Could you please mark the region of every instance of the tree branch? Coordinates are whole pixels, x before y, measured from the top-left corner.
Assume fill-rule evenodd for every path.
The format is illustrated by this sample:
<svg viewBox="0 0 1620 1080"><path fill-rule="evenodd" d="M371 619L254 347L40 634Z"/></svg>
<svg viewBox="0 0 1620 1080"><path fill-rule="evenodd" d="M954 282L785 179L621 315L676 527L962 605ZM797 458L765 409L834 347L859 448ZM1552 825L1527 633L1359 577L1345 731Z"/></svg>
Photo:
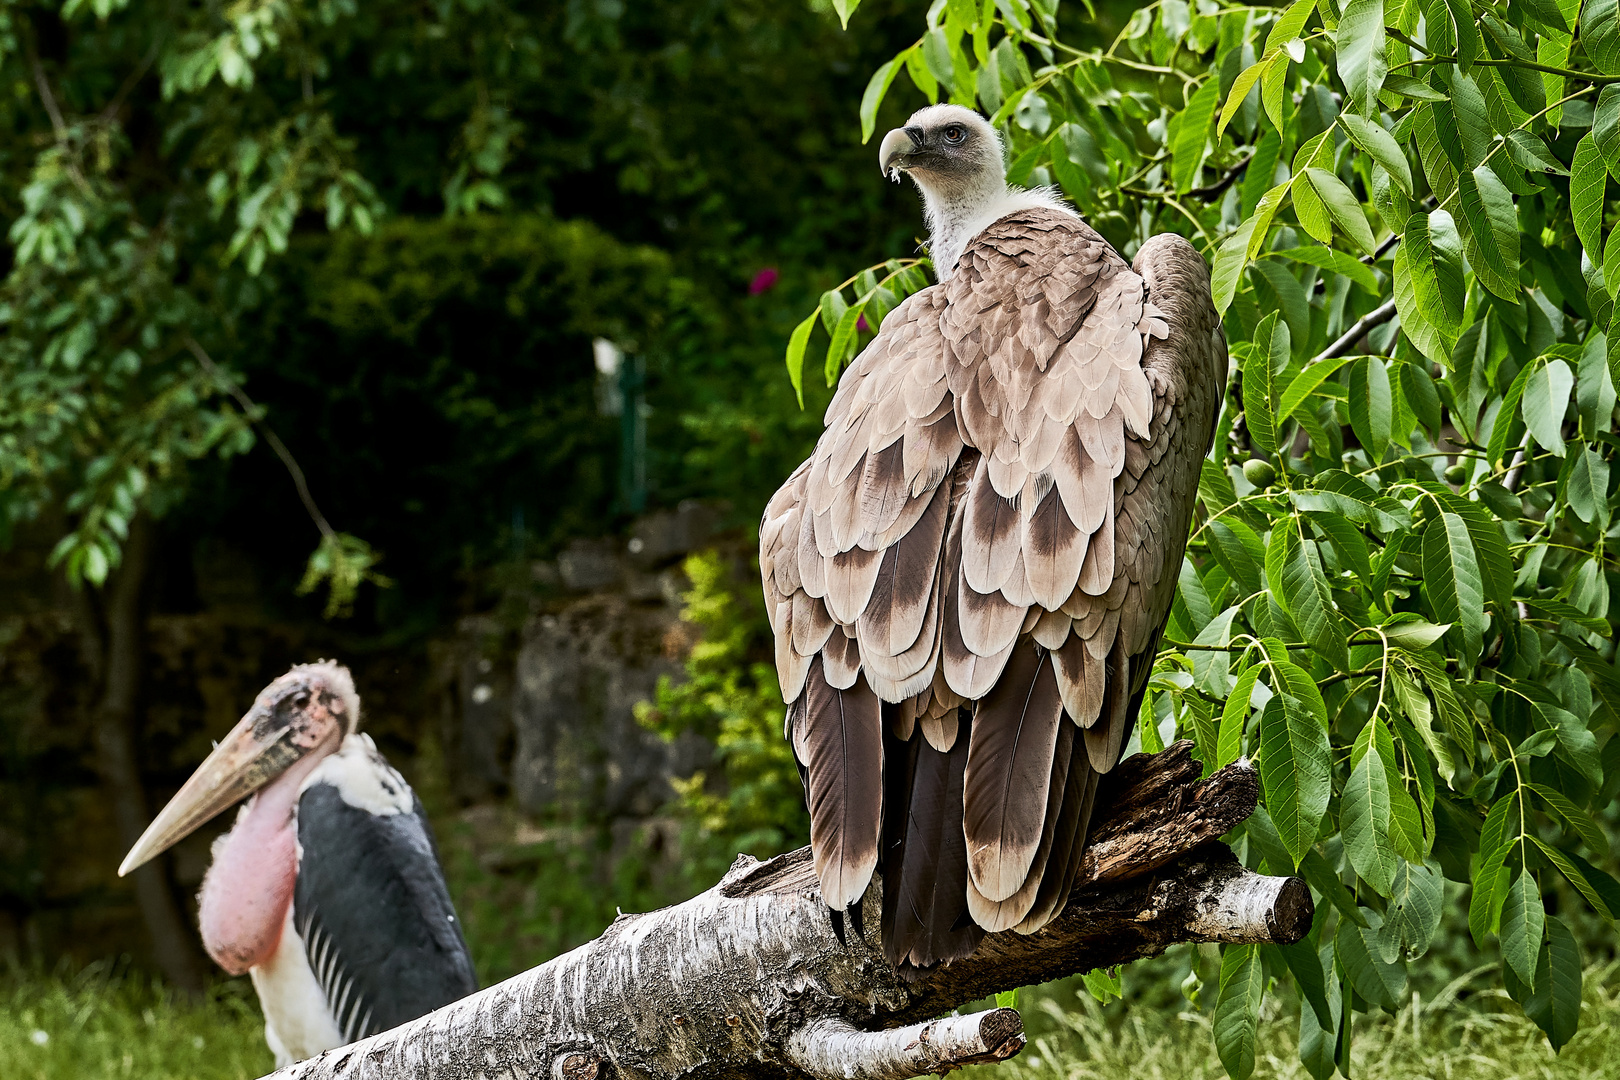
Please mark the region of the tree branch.
<svg viewBox="0 0 1620 1080"><path fill-rule="evenodd" d="M301 501L312 521L326 540L335 540L336 533L313 500L303 471L290 451L271 428L262 419L262 411L241 388L221 370L191 334L185 333L184 343L206 372L242 406L250 423L254 424L289 472Z"/></svg>
<svg viewBox="0 0 1620 1080"><path fill-rule="evenodd" d="M743 855L715 887L681 905L641 915L621 915L598 940L404 1026L286 1068L277 1080L416 1080L482 1077L588 1080L600 1076L673 1080L792 1077L820 1080L893 1080L1012 1055L1022 1044L1022 1026L1011 1009L951 1018L950 1011L993 993L1160 953L1176 942L1293 943L1308 931L1313 911L1310 891L1300 879L1262 876L1244 868L1218 839L1252 813L1258 796L1258 775L1246 761L1204 777L1187 741L1154 756L1138 755L1120 764L1098 796L1093 832L1075 892L1061 917L1033 936L1009 932L987 936L973 956L909 980L889 966L877 942L882 885L876 880L861 903L867 935L838 940L821 900L808 848L761 863Z"/></svg>
<svg viewBox="0 0 1620 1080"><path fill-rule="evenodd" d="M1371 330L1393 318L1396 313L1395 299L1390 299L1361 318L1347 331L1311 361L1312 364L1342 356L1349 352L1356 346L1357 342Z"/></svg>

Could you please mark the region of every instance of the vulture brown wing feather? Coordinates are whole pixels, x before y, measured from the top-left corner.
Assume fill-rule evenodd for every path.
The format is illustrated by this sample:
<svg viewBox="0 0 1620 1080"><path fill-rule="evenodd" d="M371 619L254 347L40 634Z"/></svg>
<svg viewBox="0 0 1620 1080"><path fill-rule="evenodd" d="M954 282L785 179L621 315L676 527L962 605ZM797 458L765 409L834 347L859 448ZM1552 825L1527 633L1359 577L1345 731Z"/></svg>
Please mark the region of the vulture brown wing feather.
<svg viewBox="0 0 1620 1080"><path fill-rule="evenodd" d="M804 730L807 793L814 863L826 905L840 911L861 899L877 863L882 810L883 731L879 700L860 676L848 690L835 689L826 682L819 660L812 665L807 678Z"/></svg>

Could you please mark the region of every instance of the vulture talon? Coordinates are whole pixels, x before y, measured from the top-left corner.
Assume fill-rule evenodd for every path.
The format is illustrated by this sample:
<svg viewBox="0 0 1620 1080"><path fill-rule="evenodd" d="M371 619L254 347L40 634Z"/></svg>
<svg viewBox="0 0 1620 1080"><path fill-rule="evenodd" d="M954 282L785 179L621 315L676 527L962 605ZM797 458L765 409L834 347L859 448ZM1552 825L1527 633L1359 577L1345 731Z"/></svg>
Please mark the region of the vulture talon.
<svg viewBox="0 0 1620 1080"><path fill-rule="evenodd" d="M847 911L848 916L856 937L863 942L865 941L865 934L863 922L863 897L851 904Z"/></svg>
<svg viewBox="0 0 1620 1080"><path fill-rule="evenodd" d="M834 934L841 946L848 947L844 923L844 911L837 909L827 908L829 919Z"/></svg>

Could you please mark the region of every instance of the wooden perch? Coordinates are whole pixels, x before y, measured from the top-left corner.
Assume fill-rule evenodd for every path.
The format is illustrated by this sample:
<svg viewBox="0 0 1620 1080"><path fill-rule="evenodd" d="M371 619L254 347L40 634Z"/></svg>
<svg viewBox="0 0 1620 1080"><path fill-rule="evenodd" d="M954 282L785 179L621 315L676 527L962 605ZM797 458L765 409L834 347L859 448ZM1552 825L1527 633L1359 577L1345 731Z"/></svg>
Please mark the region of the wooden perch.
<svg viewBox="0 0 1620 1080"><path fill-rule="evenodd" d="M748 1077L811 1077L817 1080L896 1080L1009 1057L1023 1046L1022 1020L1010 1008L956 1017L951 1010L991 994L1160 953L1176 942L1292 943L1308 932L1313 912L1310 892L1301 879L1261 876L1244 868L1218 839L1254 811L1258 776L1246 761L1204 778L1185 741L1155 756L1138 755L1120 764L1098 797L1092 842L1065 913L1035 935L988 935L973 956L909 982L893 971L877 944L882 884L876 881L863 900L865 939L852 932L840 943L818 893L807 848L762 863L742 855L717 886L680 905L641 915L621 915L596 941L411 1023L286 1068L277 1080L595 1080L599 1077L713 1080Z"/></svg>

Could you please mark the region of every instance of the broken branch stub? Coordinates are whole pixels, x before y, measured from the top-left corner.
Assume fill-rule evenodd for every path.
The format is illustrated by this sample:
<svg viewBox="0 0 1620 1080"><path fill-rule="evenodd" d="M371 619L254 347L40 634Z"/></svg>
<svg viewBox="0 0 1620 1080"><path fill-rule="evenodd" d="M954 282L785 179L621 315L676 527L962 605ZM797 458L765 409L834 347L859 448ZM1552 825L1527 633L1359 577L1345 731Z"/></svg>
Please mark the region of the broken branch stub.
<svg viewBox="0 0 1620 1080"><path fill-rule="evenodd" d="M821 903L807 848L762 863L743 855L716 886L683 904L646 914L620 916L597 940L411 1023L283 1069L277 1080L588 1080L621 1077L651 1080L810 1077L820 1080L894 1080L1010 1056L1022 1046L1022 1024L1013 1009L950 1017L951 1010L1001 991L1158 954L1177 942L1293 943L1307 933L1313 912L1310 892L1298 878L1265 877L1243 868L1218 838L1243 821L1255 807L1259 789L1254 768L1242 762L1203 778L1186 742L1122 762L1098 797L1093 839L1065 913L1035 935L990 934L972 956L907 982L889 965L877 943L882 883L876 881L862 902L867 938L851 933L841 944Z"/></svg>

